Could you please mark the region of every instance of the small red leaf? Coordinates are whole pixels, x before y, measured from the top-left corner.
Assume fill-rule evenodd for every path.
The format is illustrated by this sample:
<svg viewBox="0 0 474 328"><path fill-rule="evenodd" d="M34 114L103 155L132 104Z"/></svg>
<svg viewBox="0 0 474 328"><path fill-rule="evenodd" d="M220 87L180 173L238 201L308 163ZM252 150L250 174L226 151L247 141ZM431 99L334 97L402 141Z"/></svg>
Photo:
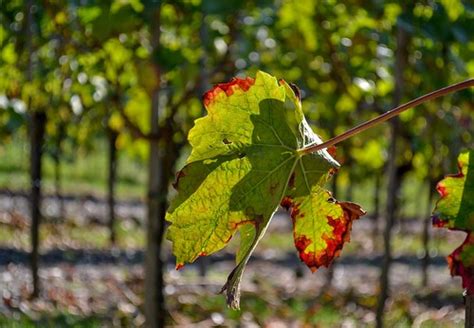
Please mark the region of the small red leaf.
<svg viewBox="0 0 474 328"><path fill-rule="evenodd" d="M463 288L465 288L468 295L474 295L474 267L465 265L463 262L462 255L463 251L465 251L474 244L474 235L471 233L469 233L466 238L462 245L447 257L447 259L450 270L452 276L460 276L462 279L462 284Z"/></svg>
<svg viewBox="0 0 474 328"><path fill-rule="evenodd" d="M436 227L446 227L452 230L457 230L466 232L467 236L463 244L447 257L452 276L460 276L462 279L462 284L468 294L474 295L474 237L471 232L474 230L474 151L469 151L459 155L458 160L459 173L448 175L437 184L437 190L442 197L437 201L432 217L432 224Z"/></svg>

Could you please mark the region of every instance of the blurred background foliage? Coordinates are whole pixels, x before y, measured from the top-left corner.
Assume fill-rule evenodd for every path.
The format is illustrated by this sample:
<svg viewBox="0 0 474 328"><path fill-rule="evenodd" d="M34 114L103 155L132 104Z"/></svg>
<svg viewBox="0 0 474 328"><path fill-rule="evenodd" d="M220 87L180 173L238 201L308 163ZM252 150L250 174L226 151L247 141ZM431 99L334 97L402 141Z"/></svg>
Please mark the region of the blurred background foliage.
<svg viewBox="0 0 474 328"><path fill-rule="evenodd" d="M28 112L41 110L49 113L46 133L48 153L55 153L58 142L70 154L90 150L109 128L118 132L117 147L135 160L145 163L147 155L146 141L127 127L124 116L146 134L152 93L159 86L162 105L161 125L171 117L173 126L172 141L181 145L194 119L203 114L200 95L214 84L237 76L254 75L258 68L297 84L302 90L304 109L318 133L325 139L340 133L357 123L377 115L391 107L394 87L394 56L396 27L401 25L410 35L405 82L404 100L474 75L472 5L461 1L415 2L410 12L404 12L397 2L384 1L339 3L335 1L182 1L161 4L160 47L152 48L151 13L158 2L123 1L105 2L97 1L39 2L33 6L31 31L27 31L23 0L2 2L1 51L1 120L2 146L13 138L27 135ZM403 152L398 160L411 163L420 179L426 176L432 163L441 163L448 168L459 149L472 143L472 135L468 128L472 120L472 92L466 91L403 114ZM341 185L349 185L348 173L360 180L383 167L386 142L384 128L376 128L340 146L339 157L350 167L342 173ZM159 64L160 76L154 73L154 64ZM26 36L33 33L30 43Z"/></svg>
<svg viewBox="0 0 474 328"><path fill-rule="evenodd" d="M12 0L0 2L0 187L15 193L31 188L33 151L39 149L44 193L54 193L58 196L90 194L110 199L109 227L114 230L113 216L116 193L121 200L140 199L149 207L146 195L153 195L165 203L174 193L168 186L189 152L186 136L194 121L205 113L201 100L202 94L216 83L230 80L234 76L254 76L259 69L300 86L304 110L316 133L327 139L388 110L399 101L404 102L433 90L474 76L474 4L469 0L415 1L406 2L374 0L368 1L298 0L191 0L187 1L119 0L110 1L90 0ZM381 244L381 229L392 229L383 222L388 197L398 198L397 220L416 217L424 232L420 246L429 262L429 238L427 214L433 201L434 184L445 172L455 172L455 160L459 151L474 146L474 99L472 90L465 90L406 112L399 119L395 151L389 146L393 141L386 126L378 126L339 145L336 157L343 165L331 187L339 199L357 201L367 209L372 220L374 245ZM401 192L388 190L386 172L389 157L395 158ZM153 170L161 170L163 187L158 195L150 193L149 180ZM154 141L160 154L160 167L150 167L150 146ZM33 132L38 124L44 124L44 134L38 139ZM158 131L153 130L152 117L158 121ZM143 241L134 246L142 249L147 242ZM7 245L11 242L7 234L3 243ZM45 121L36 120L39 112ZM406 36L401 44L400 31ZM162 216L146 220L163 220Z"/></svg>

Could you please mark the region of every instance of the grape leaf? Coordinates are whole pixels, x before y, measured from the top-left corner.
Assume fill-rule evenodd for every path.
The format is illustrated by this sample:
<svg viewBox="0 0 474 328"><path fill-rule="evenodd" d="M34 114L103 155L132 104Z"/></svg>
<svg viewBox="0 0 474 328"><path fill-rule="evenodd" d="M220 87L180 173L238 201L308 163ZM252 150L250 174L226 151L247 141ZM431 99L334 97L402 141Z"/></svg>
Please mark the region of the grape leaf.
<svg viewBox="0 0 474 328"><path fill-rule="evenodd" d="M171 223L166 237L173 242L173 253L176 257L177 269L196 260L200 256L212 254L223 248L238 230L240 237L240 247L236 255L237 265L230 275L222 290L226 292L228 304L234 308L239 308L240 282L245 266L259 241L263 237L272 216L280 204L289 210L293 221L295 244L301 258L313 272L320 266L327 266L339 252L348 237L352 221L365 213L357 204L335 201L323 187L330 176L335 173L339 165L326 150L306 155L299 150L309 145L323 142L313 132L304 118L297 89L263 72L258 72L255 79L250 78L242 79L234 78L231 82L219 84L205 94L204 101L208 115L197 120L188 135L192 150L184 168L178 172L175 187L179 192L171 203L166 218Z"/></svg>
<svg viewBox="0 0 474 328"><path fill-rule="evenodd" d="M461 276L463 286L469 295L474 295L474 236L473 232L474 224L474 150L459 154L458 161L459 172L454 175L450 175L446 177L438 183L437 189L441 197L438 201L433 212L432 221L434 226L439 227L444 227L454 230L459 230L467 232L466 240L452 253L448 257L448 263L450 268L451 274Z"/></svg>

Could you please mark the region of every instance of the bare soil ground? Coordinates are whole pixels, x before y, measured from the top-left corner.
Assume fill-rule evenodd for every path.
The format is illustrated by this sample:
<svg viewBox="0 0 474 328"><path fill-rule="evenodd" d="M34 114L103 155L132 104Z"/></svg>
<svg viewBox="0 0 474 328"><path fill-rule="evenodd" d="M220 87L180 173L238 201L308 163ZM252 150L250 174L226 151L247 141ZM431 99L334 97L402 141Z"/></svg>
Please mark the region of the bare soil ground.
<svg viewBox="0 0 474 328"><path fill-rule="evenodd" d="M232 253L236 242L231 242L230 249L200 260L179 271L175 271L169 243L165 243L164 257L167 261L165 292L170 313L169 325L187 327L232 326L255 327L297 327L308 326L331 327L361 327L373 325L379 273L382 256L371 237L372 221L364 217L354 224L351 243L346 246L333 269L333 278L329 283L327 270L323 269L313 274L299 262L296 253L291 247L291 226L286 214L278 212L273 221L265 242L257 249L245 273L240 312L226 309L224 297L218 294L234 264ZM42 292L37 300L29 300L31 288L28 266L28 209L26 196L4 192L0 194L0 229L4 232L0 241L0 326L7 323L50 325L109 326L143 326L142 302L143 258L142 240L131 242L130 246L111 247L87 238L78 237L75 243L67 242L70 225L84 227L86 231L105 229L106 205L104 201L93 197L65 198L66 219L56 220L56 225L64 227L42 240L41 271ZM416 241L422 229L422 220L403 220L396 230L396 239L394 263L391 272L391 297L387 305L387 327L463 327L463 309L460 280L450 276L444 257L447 249L454 249L462 239L462 234L433 230L433 244L428 286L421 286L421 254ZM119 220L133 223L138 230L143 222L144 209L139 201L119 203L117 207ZM48 222L59 216L59 205L55 197L45 197L43 212Z"/></svg>

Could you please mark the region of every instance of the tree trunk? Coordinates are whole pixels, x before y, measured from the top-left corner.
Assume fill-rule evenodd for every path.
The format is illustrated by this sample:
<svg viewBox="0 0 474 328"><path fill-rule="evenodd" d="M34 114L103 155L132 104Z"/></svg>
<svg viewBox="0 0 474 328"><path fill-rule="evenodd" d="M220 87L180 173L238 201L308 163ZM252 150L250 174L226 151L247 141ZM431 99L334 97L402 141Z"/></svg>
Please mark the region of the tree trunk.
<svg viewBox="0 0 474 328"><path fill-rule="evenodd" d="M163 275L164 265L161 256L162 239L163 239L165 224L164 219L168 184L167 177L169 172L166 172L165 162L166 150L161 148L159 140L154 139L150 140L149 155L149 174L147 204L147 242L145 260L145 310L146 326L151 328L160 327L164 327L166 314L165 302L163 293L164 285ZM159 93L160 89L158 84L153 92L150 116L150 133L156 135L159 131L159 118L160 110ZM155 9L153 14L151 31L152 35L152 46L156 52L160 44L160 4ZM157 81L160 81L160 70L157 63L153 62ZM161 144L165 146L171 142L171 140L166 140Z"/></svg>
<svg viewBox="0 0 474 328"><path fill-rule="evenodd" d="M46 119L46 114L42 111L34 111L31 116L31 125L30 136L31 140L30 159L31 193L30 197L31 215L31 268L33 284L33 290L32 297L37 297L39 294L40 286L38 274L39 256L39 229L41 218L41 192L42 174L41 169Z"/></svg>
<svg viewBox="0 0 474 328"><path fill-rule="evenodd" d="M386 216L386 222L383 235L384 249L384 255L380 278L380 293L378 299L376 314L376 327L383 327L383 316L386 301L389 295L389 291L390 285L389 280L390 268L392 259L391 248L391 237L393 225L396 219L398 193L401 185L399 173L397 166L397 137L399 129L399 120L396 118L390 121L390 137L389 156L387 166L388 188L387 193ZM395 85L393 107L397 106L401 103L404 87L404 81L403 74L406 66L408 55L407 47L409 34L398 24L397 33L397 46L395 56Z"/></svg>
<svg viewBox="0 0 474 328"><path fill-rule="evenodd" d="M55 147L56 147L54 157L53 156L54 162L54 185L56 200L58 204L58 214L56 219L59 223L59 221L65 221L66 215L64 200L62 196L61 187L62 174L61 171L62 144L64 136L64 128L65 130L64 123L60 125Z"/></svg>
<svg viewBox="0 0 474 328"><path fill-rule="evenodd" d="M162 128L162 138L159 142L154 140L150 142L149 176L148 197L147 238L147 244L145 270L145 311L147 327L164 327L167 312L163 293L164 287L163 273L166 268L161 256L162 242L166 225L165 224L165 218L167 206L168 186L169 188L174 162L178 159L179 150L175 144L171 142L172 130L168 125ZM157 123L151 131L151 133L157 133ZM153 111L152 115L155 119L158 111ZM159 122L152 119L152 122Z"/></svg>
<svg viewBox="0 0 474 328"><path fill-rule="evenodd" d="M379 228L378 230L380 211L380 197L381 181L382 179L380 174L376 173L375 178L374 193L373 198L374 196L374 205L373 214L372 221L373 219L372 235L373 249L376 250L378 249L379 237Z"/></svg>
<svg viewBox="0 0 474 328"><path fill-rule="evenodd" d="M390 128L390 146L388 164L387 168L388 184L386 211L386 221L383 236L384 255L383 260L380 277L380 293L378 299L376 315L376 327L383 327L383 314L386 300L389 294L389 273L392 259L391 248L391 238L392 230L396 216L397 204L397 200L400 183L400 178L397 173L396 156L397 158L397 143L398 121L399 120L395 119L389 123L391 123Z"/></svg>
<svg viewBox="0 0 474 328"><path fill-rule="evenodd" d="M350 172L350 168L348 171L348 183L346 191L345 201L347 201L349 202L353 200L353 178L351 173ZM351 164L347 163L348 164L346 168L349 168Z"/></svg>
<svg viewBox="0 0 474 328"><path fill-rule="evenodd" d="M60 219L65 217L64 216L61 193L61 167L60 163L59 154L56 154L53 159L54 161L54 186L56 199L58 206L58 210L57 221L62 220Z"/></svg>
<svg viewBox="0 0 474 328"><path fill-rule="evenodd" d="M31 187L30 200L31 222L31 228L30 232L31 244L30 262L33 286L32 298L36 298L39 294L40 289L40 285L38 273L39 259L39 228L41 216L41 163L46 120L46 114L42 111L33 111L30 116L30 171ZM33 43L34 32L35 34L33 11L33 0L27 0L25 4L25 14L26 18L25 33L25 43L28 54L28 62L26 70L26 80L29 82L33 81L33 72L34 68L33 57L34 48ZM31 99L28 100L28 110L32 111Z"/></svg>
<svg viewBox="0 0 474 328"><path fill-rule="evenodd" d="M117 167L117 153L116 142L118 137L118 133L109 127L108 132L108 172L108 202L109 218L108 222L110 243L114 246L116 242L115 223L116 219L115 210L115 190Z"/></svg>
<svg viewBox="0 0 474 328"><path fill-rule="evenodd" d="M428 274L428 270L430 262L429 248L430 234L430 228L432 207L431 205L433 197L433 192L435 189L436 182L430 177L428 180L428 184L429 192L427 202L427 215L423 219L423 230L422 234L423 246L424 254L422 262L422 286L424 287L428 286L429 279Z"/></svg>
<svg viewBox="0 0 474 328"><path fill-rule="evenodd" d="M160 147L158 141L150 141L148 198L147 201L148 210L147 217L147 240L145 276L145 311L147 327L164 327L166 311L163 290L164 286L163 275L163 262L161 258L161 246L164 233L165 223L164 225L165 208L163 205L166 199L166 190L167 186L163 164L165 155L163 151ZM153 101L152 119L151 117L152 126L151 133L158 133L157 104Z"/></svg>
<svg viewBox="0 0 474 328"><path fill-rule="evenodd" d="M473 328L474 326L474 295L470 295L468 294L464 296L465 305L466 309L465 316L465 328Z"/></svg>

